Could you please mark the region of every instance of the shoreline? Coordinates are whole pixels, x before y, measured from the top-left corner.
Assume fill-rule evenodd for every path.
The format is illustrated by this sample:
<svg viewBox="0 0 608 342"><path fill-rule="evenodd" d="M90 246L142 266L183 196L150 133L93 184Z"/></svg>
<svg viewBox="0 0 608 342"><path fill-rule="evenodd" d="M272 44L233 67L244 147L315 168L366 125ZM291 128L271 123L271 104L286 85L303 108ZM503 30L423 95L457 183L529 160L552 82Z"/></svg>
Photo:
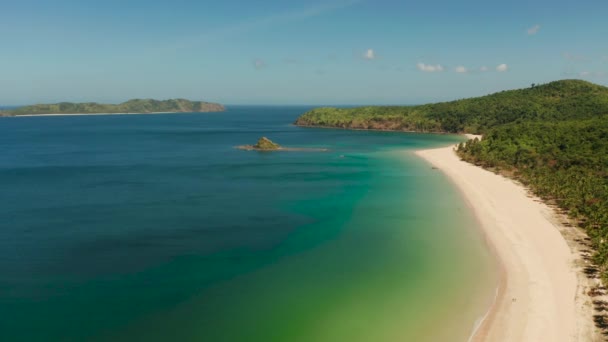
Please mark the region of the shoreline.
<svg viewBox="0 0 608 342"><path fill-rule="evenodd" d="M8 115L3 117L36 117L41 116L39 117L54 116L88 116L111 115L136 115L159 114L183 114L187 113L191 114L206 113L217 113L215 112L150 112L138 113L122 112L120 113L58 113L52 114L54 113L44 114L34 114L12 115Z"/></svg>
<svg viewBox="0 0 608 342"><path fill-rule="evenodd" d="M297 127L304 128L310 128L343 130L352 131L363 131L378 132L401 133L427 134L449 135L460 136L463 134L438 131L426 131L404 130L382 129L355 128L343 127L328 126L320 125L305 125L297 124L293 123L292 125Z"/></svg>
<svg viewBox="0 0 608 342"><path fill-rule="evenodd" d="M592 341L599 338L593 325L593 307L585 293L588 283L576 265L580 263L580 257L574 252L575 246L562 235L558 220L552 209L537 198L530 196L524 187L511 180L461 160L454 152L454 145L442 148L416 151L415 154L443 172L458 189L473 212L490 251L495 255L499 269L499 281L495 301L476 324L469 341Z"/></svg>

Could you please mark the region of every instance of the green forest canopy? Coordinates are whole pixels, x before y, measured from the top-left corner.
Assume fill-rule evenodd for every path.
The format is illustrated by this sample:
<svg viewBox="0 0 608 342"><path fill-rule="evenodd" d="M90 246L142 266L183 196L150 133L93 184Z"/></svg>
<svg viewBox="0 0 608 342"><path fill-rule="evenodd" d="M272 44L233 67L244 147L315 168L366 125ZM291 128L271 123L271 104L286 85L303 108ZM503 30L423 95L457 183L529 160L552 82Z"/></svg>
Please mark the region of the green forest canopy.
<svg viewBox="0 0 608 342"><path fill-rule="evenodd" d="M483 137L482 141L472 140L459 146L458 153L463 159L484 167L507 171L522 182L543 199L552 201L562 208L586 230L596 251L594 259L604 280L608 280L608 114L589 119L554 121L533 121L518 123L512 123L496 127Z"/></svg>
<svg viewBox="0 0 608 342"><path fill-rule="evenodd" d="M591 118L599 114L608 114L608 88L580 80L563 80L524 89L505 91L481 97L439 103L414 106L375 106L352 108L316 108L297 118L296 124L303 126L317 126L360 129L372 129L425 132L469 133L485 133L490 129L499 125L528 120L541 120L548 121Z"/></svg>

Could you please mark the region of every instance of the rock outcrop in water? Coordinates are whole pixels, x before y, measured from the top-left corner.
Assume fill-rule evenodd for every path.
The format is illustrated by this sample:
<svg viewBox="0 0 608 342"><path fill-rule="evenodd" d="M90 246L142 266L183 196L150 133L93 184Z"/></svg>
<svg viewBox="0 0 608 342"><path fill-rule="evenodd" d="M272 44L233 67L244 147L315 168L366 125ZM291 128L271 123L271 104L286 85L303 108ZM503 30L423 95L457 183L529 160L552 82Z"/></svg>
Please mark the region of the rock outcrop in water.
<svg viewBox="0 0 608 342"><path fill-rule="evenodd" d="M256 149L263 150L277 150L281 149L281 146L273 142L269 139L265 137L261 137L258 141L256 145L252 146Z"/></svg>
<svg viewBox="0 0 608 342"><path fill-rule="evenodd" d="M235 147L238 149L252 151L250 150L259 151L316 151L320 152L327 151L327 149L319 148L295 148L283 147L267 138L268 137L261 137L255 145L244 145Z"/></svg>
<svg viewBox="0 0 608 342"><path fill-rule="evenodd" d="M284 148L279 145L280 144L275 143L266 137L261 137L255 145L249 145L237 146L238 149L247 150L269 151L273 151L284 150Z"/></svg>

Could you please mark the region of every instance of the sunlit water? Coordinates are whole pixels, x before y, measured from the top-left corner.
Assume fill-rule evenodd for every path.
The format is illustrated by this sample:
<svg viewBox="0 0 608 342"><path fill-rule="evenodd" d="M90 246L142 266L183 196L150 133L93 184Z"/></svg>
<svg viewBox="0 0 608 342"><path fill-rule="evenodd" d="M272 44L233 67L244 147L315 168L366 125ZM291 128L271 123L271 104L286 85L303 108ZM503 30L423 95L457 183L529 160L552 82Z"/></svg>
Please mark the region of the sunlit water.
<svg viewBox="0 0 608 342"><path fill-rule="evenodd" d="M56 341L80 340L315 341L466 341L474 323L485 312L494 291L493 264L466 203L443 175L410 153L415 149L444 146L461 140L452 136L347 131L299 128L289 125L306 107L231 107L227 113L150 115L0 118L0 340ZM233 146L252 143L264 135L285 146L330 148L330 152L256 152L235 150Z"/></svg>

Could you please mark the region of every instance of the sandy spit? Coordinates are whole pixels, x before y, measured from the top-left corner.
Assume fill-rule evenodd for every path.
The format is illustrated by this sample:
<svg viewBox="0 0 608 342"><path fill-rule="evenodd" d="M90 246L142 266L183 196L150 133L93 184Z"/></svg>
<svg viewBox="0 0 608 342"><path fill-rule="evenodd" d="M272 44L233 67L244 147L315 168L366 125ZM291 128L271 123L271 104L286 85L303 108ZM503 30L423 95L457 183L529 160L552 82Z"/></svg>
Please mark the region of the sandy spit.
<svg viewBox="0 0 608 342"><path fill-rule="evenodd" d="M470 341L550 341L554 342L589 341L598 340L592 322L592 307L583 292L585 287L584 280L575 266L579 258L571 249L560 232L553 210L533 196L522 186L511 180L460 160L454 151L454 146L444 148L416 151L418 155L446 174L458 188L474 212L489 246L496 256L501 269L501 277L496 300L482 324Z"/></svg>

